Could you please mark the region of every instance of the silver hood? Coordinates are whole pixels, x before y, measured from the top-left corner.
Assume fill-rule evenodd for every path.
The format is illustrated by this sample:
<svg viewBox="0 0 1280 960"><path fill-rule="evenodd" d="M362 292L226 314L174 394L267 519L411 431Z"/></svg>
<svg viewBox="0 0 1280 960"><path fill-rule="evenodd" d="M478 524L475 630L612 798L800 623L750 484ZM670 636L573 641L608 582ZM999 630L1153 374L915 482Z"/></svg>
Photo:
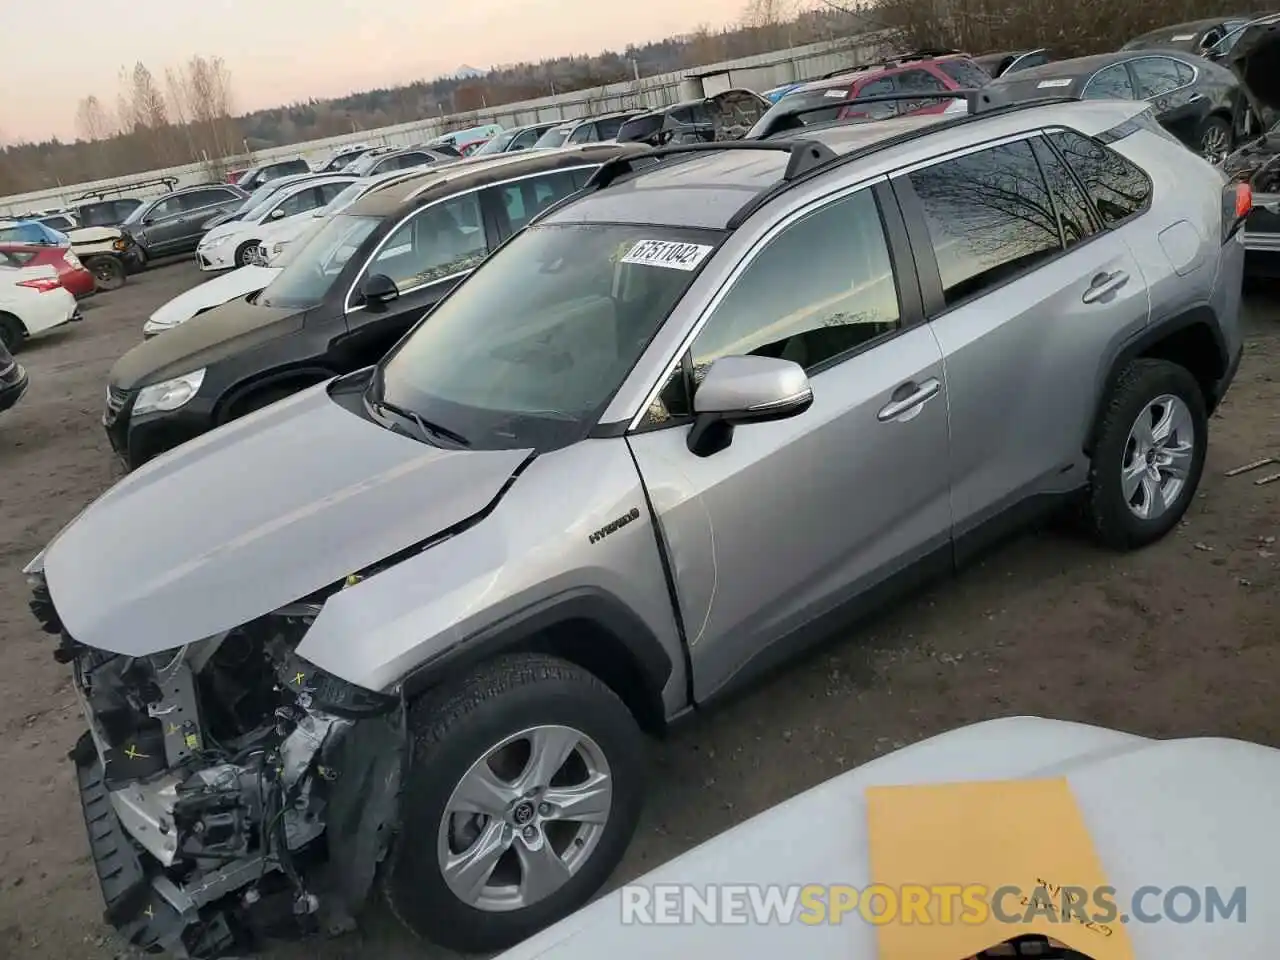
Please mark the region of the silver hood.
<svg viewBox="0 0 1280 960"><path fill-rule="evenodd" d="M288 604L476 515L492 502L530 451L455 451L436 448L374 425L337 405L321 384L195 439L152 461L116 484L60 532L41 556L46 582L64 628L77 642L126 655L147 655L217 634Z"/></svg>

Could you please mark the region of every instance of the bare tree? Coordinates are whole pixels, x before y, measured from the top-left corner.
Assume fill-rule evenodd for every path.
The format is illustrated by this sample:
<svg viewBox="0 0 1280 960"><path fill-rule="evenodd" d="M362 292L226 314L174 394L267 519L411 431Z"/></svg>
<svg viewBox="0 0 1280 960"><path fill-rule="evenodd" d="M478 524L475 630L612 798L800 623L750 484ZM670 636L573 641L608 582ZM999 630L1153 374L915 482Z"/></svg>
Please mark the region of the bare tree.
<svg viewBox="0 0 1280 960"><path fill-rule="evenodd" d="M796 14L793 0L748 0L743 16L743 26L756 33L761 49L766 50L792 46L789 41Z"/></svg>
<svg viewBox="0 0 1280 960"><path fill-rule="evenodd" d="M118 131L106 108L96 95L91 94L79 101L76 113L76 130L85 141L92 142L105 140L115 135Z"/></svg>

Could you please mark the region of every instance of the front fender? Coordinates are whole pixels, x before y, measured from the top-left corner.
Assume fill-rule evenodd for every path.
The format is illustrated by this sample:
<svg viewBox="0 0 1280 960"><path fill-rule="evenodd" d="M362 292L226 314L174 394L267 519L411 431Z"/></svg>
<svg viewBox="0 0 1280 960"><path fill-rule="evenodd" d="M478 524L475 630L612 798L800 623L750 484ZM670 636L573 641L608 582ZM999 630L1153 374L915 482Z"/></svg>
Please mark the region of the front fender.
<svg viewBox="0 0 1280 960"><path fill-rule="evenodd" d="M330 673L370 690L428 686L440 672L488 656L557 624L587 619L621 642L656 689L668 716L686 705L684 651L653 525L638 473L622 438L588 440L534 459L484 519L330 597L297 649L299 655Z"/></svg>

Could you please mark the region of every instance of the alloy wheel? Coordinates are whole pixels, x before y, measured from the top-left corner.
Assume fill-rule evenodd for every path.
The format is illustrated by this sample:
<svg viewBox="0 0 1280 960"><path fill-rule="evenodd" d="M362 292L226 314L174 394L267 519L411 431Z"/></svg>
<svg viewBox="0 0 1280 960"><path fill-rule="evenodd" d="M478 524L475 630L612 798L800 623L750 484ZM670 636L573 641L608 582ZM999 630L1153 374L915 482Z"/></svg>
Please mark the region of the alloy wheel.
<svg viewBox="0 0 1280 960"><path fill-rule="evenodd" d="M1216 164L1222 162L1229 152L1228 135L1221 127L1211 123L1202 136L1201 149L1202 156L1210 162Z"/></svg>
<svg viewBox="0 0 1280 960"><path fill-rule="evenodd" d="M1167 394L1157 397L1144 407L1129 431L1122 464L1122 492L1130 511L1141 520L1153 520L1162 516L1175 505L1184 492L1194 457L1196 440L1194 423L1190 410L1184 401L1173 395Z"/></svg>
<svg viewBox="0 0 1280 960"><path fill-rule="evenodd" d="M613 783L609 765L600 747L588 736L568 726L550 725L530 728L494 744L468 771L454 789L446 805L438 832L437 853L440 872L451 892L466 904L482 911L503 912L525 908L556 892L588 862L603 834L612 809Z"/></svg>

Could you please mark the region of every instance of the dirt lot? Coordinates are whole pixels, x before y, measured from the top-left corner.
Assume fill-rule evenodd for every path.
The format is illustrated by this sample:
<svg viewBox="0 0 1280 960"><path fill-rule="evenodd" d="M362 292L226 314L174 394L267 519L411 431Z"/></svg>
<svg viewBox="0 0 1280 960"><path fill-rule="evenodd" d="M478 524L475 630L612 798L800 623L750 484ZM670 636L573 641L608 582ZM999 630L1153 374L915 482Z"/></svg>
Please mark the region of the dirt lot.
<svg viewBox="0 0 1280 960"><path fill-rule="evenodd" d="M656 749L653 779L659 783L619 881L635 875L757 812L879 753L963 723L1002 715L1035 714L1093 722L1160 736L1226 735L1280 745L1280 715L1272 698L1280 673L1278 603L1280 484L1254 486L1255 474L1227 480L1223 471L1280 450L1280 294L1261 291L1248 298L1248 350L1233 392L1215 420L1206 476L1197 501L1177 535L1139 555L1110 556L1064 532L1038 533L1008 545L981 565L832 646ZM35 629L20 568L57 530L111 483L116 472L99 423L107 370L115 359L140 339L140 326L155 306L201 279L193 267L183 264L153 270L89 304L84 322L31 343L21 356L33 385L19 405L0 417L3 513L0 519L0 788L0 958L109 958L121 952L105 930L66 752L81 731L66 669L53 662L51 638ZM280 947L274 958L431 957L375 908L361 934L310 948Z"/></svg>

